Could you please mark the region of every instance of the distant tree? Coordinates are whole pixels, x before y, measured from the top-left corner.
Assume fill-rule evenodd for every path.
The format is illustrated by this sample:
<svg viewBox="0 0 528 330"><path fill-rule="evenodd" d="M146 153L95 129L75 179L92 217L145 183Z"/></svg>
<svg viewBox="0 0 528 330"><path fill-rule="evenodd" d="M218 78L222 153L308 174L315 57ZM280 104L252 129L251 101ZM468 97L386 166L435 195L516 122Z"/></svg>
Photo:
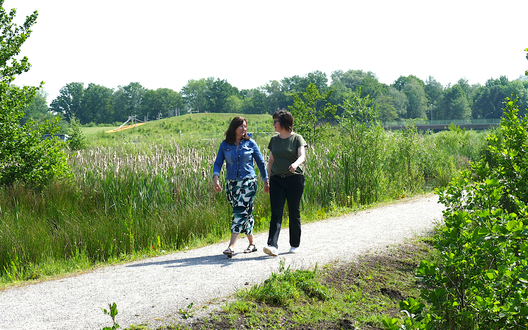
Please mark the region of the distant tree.
<svg viewBox="0 0 528 330"><path fill-rule="evenodd" d="M373 102L373 107L377 108L378 115L378 119L383 122L387 122L394 121L398 119L398 114L395 106L393 97L389 94L385 94L377 97Z"/></svg>
<svg viewBox="0 0 528 330"><path fill-rule="evenodd" d="M184 105L182 96L177 92L171 89L165 88L160 88L156 90L147 90L143 96L141 107L141 111L139 113L140 117L149 116L149 118L153 118L160 113L164 116L169 116L169 111L177 109L184 110Z"/></svg>
<svg viewBox="0 0 528 330"><path fill-rule="evenodd" d="M378 80L375 74L371 72L365 72L362 70L349 70L345 72L341 71L342 70L337 70L332 73L332 82L335 83L339 82L340 83L351 91L355 92L358 87L369 85L364 81L367 79L375 81L379 81ZM365 92L363 87L361 92Z"/></svg>
<svg viewBox="0 0 528 330"><path fill-rule="evenodd" d="M365 97L369 96L370 99L374 100L380 96L385 94L387 90L387 86L383 85L384 84L379 83L378 79L374 77L374 78L369 76L369 77L364 78L362 82L359 86L361 89L361 97Z"/></svg>
<svg viewBox="0 0 528 330"><path fill-rule="evenodd" d="M429 76L425 83L424 89L428 99L429 103L430 104L434 104L438 102L439 98L441 98L444 89L443 85L439 82L433 77Z"/></svg>
<svg viewBox="0 0 528 330"><path fill-rule="evenodd" d="M203 78L199 80L189 80L187 84L182 88L181 93L183 97L185 104L193 111L203 112L207 107L207 80Z"/></svg>
<svg viewBox="0 0 528 330"><path fill-rule="evenodd" d="M442 112L443 118L448 119L467 119L471 118L471 109L467 100L466 94L460 85L456 84L455 85L447 89L444 96L441 104L442 108Z"/></svg>
<svg viewBox="0 0 528 330"><path fill-rule="evenodd" d="M424 87L424 82L413 76L410 76L406 78L404 83L400 82L394 85L402 86L400 91L404 92L410 102L407 108L407 118L411 119L418 118L426 118L427 100Z"/></svg>
<svg viewBox="0 0 528 330"><path fill-rule="evenodd" d="M55 178L68 174L68 165L65 153L62 150L62 145L55 139L42 139L45 133L53 134L59 131L55 121L47 122L35 128L34 124L32 119L21 126L20 121L24 114L22 109L27 108L42 84L38 87L18 87L13 84L15 77L30 70L30 64L27 57L19 57L21 47L32 32L31 28L35 23L38 15L36 11L25 19L24 25L20 26L13 22L16 15L16 9L12 9L8 14L3 7L3 1L0 0L0 28L2 32L0 39L0 174L0 185L10 185L16 182L21 182L34 187L41 187Z"/></svg>
<svg viewBox="0 0 528 330"><path fill-rule="evenodd" d="M63 114L68 121L69 121L72 115L76 116L81 122L85 123L89 121L85 121L85 116L82 112L82 103L84 95L84 84L80 82L73 82L66 85L60 89L58 97L52 101L51 105L51 109L53 112ZM86 117L90 117L87 113Z"/></svg>
<svg viewBox="0 0 528 330"><path fill-rule="evenodd" d="M240 113L242 109L243 103L239 96L235 95L232 95L226 100L225 105L226 112L231 113Z"/></svg>
<svg viewBox="0 0 528 330"><path fill-rule="evenodd" d="M114 112L113 105L114 91L110 88L90 83L83 93L83 99L81 107L82 111L81 112L84 124L92 122L96 124L106 123L108 124L114 122Z"/></svg>
<svg viewBox="0 0 528 330"><path fill-rule="evenodd" d="M242 112L248 114L263 114L268 113L266 98L266 94L258 89L254 89L250 90L246 90L244 94L245 94L242 105Z"/></svg>
<svg viewBox="0 0 528 330"><path fill-rule="evenodd" d="M118 90L114 94L114 115L115 121L123 122L127 120L129 116L140 116L141 106L144 94L145 94L146 90L139 82L133 82L128 85L124 86L118 86Z"/></svg>
<svg viewBox="0 0 528 330"><path fill-rule="evenodd" d="M28 106L23 109L24 114L25 113L24 117L21 118L20 123L22 125L26 123L31 119L37 124L43 124L47 120L53 120L55 117L49 110L47 102L47 98L48 94L43 89L39 89L36 94L29 103Z"/></svg>
<svg viewBox="0 0 528 330"><path fill-rule="evenodd" d="M227 82L227 80L221 80L217 78L216 80L209 78L206 85L206 106L203 111L219 113L224 113L229 112L225 105L226 102L229 97L234 95L238 95L239 93L238 89Z"/></svg>
<svg viewBox="0 0 528 330"><path fill-rule="evenodd" d="M314 83L310 83L305 92L299 94L293 94L294 104L288 108L294 117L295 121L295 130L299 133L304 136L308 143L315 143L318 135L317 128L325 119L333 119L337 109L337 105L330 104L329 100L332 96L333 90L321 94Z"/></svg>
<svg viewBox="0 0 528 330"><path fill-rule="evenodd" d="M407 96L403 91L399 91L399 90L393 87L389 87L388 90L388 94L393 98L393 102L394 106L399 118L408 118L407 114L407 110L409 105L409 100Z"/></svg>
<svg viewBox="0 0 528 330"><path fill-rule="evenodd" d="M528 107L528 90L521 80L513 80L507 84L504 88L504 92L506 96L512 99L518 99L517 104L519 108L519 115L523 116L526 112L526 108Z"/></svg>
<svg viewBox="0 0 528 330"><path fill-rule="evenodd" d="M70 119L70 137L68 140L68 144L71 149L75 151L80 150L85 148L87 144L86 139L82 130L82 126L79 121L74 117L76 116L72 116Z"/></svg>
<svg viewBox="0 0 528 330"><path fill-rule="evenodd" d="M328 86L327 85L328 79L325 73L320 71L314 71L304 76L297 75L290 77L285 77L281 82L283 86L283 91L291 95L295 93L299 94L300 93L305 92L310 84L314 84L319 91L324 92L328 90Z"/></svg>
<svg viewBox="0 0 528 330"><path fill-rule="evenodd" d="M526 57L528 60L528 48L526 48L525 51L527 52ZM526 70L525 73L526 76L528 76L528 70Z"/></svg>
<svg viewBox="0 0 528 330"><path fill-rule="evenodd" d="M357 97L355 94L359 87L361 92L361 97L365 97L370 94L370 100L372 103L373 99L388 92L388 88L379 82L375 74L371 72L365 72L361 70L351 70L344 72L341 70L337 70L331 73L332 81L330 85L334 92L330 101L333 104L337 104L338 106L337 114L340 115L344 109L341 105L347 100Z"/></svg>
<svg viewBox="0 0 528 330"><path fill-rule="evenodd" d="M287 98L283 91L283 87L280 82L276 80L272 80L260 89L267 94L266 100L266 104L267 112L271 114L275 112L278 109L285 109L290 104L287 104Z"/></svg>
<svg viewBox="0 0 528 330"><path fill-rule="evenodd" d="M474 98L474 103L472 117L477 119L482 118L496 119L502 117L505 97L507 96L504 92L503 87L499 80L489 79L484 86L480 87L476 92Z"/></svg>
<svg viewBox="0 0 528 330"><path fill-rule="evenodd" d="M425 88L425 84L422 80L417 77L413 75L408 75L410 76L401 76L394 82L392 86L401 91L402 91L407 84L412 83L417 83L421 85L421 86Z"/></svg>
<svg viewBox="0 0 528 330"><path fill-rule="evenodd" d="M457 85L459 85L462 89L464 92L466 96L466 98L470 107L472 107L473 103L473 96L476 91L476 88L474 88L470 85L469 84L468 80L464 78L462 78L458 80Z"/></svg>

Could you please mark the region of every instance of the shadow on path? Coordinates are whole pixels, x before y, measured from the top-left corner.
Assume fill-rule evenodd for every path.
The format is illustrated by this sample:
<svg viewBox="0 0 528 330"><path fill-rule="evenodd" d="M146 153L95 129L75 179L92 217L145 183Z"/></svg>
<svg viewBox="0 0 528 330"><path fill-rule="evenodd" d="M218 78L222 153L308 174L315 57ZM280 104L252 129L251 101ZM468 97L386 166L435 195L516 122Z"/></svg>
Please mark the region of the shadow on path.
<svg viewBox="0 0 528 330"><path fill-rule="evenodd" d="M160 261L139 263L132 265L127 265L126 267L136 268L137 267L152 266L177 267L187 267L199 265L201 264L206 265L210 265L215 264L220 265L224 267L228 266L233 263L244 262L251 260L258 261L277 257L272 257L265 255L256 255L252 257L249 256L241 258L236 258L237 254L241 254L245 256L243 253L235 253L233 258L228 258L224 255L204 256L177 259Z"/></svg>

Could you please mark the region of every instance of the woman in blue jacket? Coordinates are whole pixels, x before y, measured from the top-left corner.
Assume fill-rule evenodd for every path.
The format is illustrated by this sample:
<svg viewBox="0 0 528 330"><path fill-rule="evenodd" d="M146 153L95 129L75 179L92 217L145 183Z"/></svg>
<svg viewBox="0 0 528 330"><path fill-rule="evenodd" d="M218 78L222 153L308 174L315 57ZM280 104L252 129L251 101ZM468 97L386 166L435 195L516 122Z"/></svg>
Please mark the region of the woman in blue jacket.
<svg viewBox="0 0 528 330"><path fill-rule="evenodd" d="M252 214L254 203L255 194L257 189L257 179L254 167L254 161L256 161L262 179L264 183L264 192L269 193L268 177L263 157L257 144L247 134L247 120L242 117L234 117L225 133L225 139L220 145L214 165L213 172L214 189L218 192L223 191L218 178L225 160L226 166L226 181L225 185L227 198L232 207L233 211L231 230L231 239L228 247L223 253L230 259L233 255L236 241L240 233L246 234L249 241L249 247L243 251L249 253L257 251L254 241L253 233L254 219Z"/></svg>

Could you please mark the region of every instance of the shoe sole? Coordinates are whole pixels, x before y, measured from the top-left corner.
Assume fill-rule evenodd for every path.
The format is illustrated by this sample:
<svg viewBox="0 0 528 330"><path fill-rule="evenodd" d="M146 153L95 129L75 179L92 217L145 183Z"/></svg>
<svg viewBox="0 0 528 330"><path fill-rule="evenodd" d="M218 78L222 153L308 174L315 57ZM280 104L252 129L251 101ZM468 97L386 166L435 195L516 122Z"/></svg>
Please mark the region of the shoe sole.
<svg viewBox="0 0 528 330"><path fill-rule="evenodd" d="M232 258L234 253L233 252L229 253L226 253L224 250L223 254L227 256L227 258Z"/></svg>
<svg viewBox="0 0 528 330"><path fill-rule="evenodd" d="M278 256L278 254L274 253L269 249L266 247L262 249L264 250L263 251L267 254L271 256Z"/></svg>

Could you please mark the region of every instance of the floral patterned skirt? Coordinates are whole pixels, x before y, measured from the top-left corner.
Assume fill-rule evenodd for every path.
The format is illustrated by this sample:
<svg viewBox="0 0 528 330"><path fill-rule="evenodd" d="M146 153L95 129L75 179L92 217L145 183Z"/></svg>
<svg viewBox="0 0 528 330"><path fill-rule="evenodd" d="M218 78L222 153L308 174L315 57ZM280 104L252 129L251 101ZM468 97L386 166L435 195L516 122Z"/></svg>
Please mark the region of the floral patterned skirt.
<svg viewBox="0 0 528 330"><path fill-rule="evenodd" d="M248 179L236 180L226 180L226 192L227 198L233 209L233 216L232 220L231 233L242 233L247 235L251 235L254 227L254 219L252 214L254 205L254 201L257 188L257 178L246 178Z"/></svg>

